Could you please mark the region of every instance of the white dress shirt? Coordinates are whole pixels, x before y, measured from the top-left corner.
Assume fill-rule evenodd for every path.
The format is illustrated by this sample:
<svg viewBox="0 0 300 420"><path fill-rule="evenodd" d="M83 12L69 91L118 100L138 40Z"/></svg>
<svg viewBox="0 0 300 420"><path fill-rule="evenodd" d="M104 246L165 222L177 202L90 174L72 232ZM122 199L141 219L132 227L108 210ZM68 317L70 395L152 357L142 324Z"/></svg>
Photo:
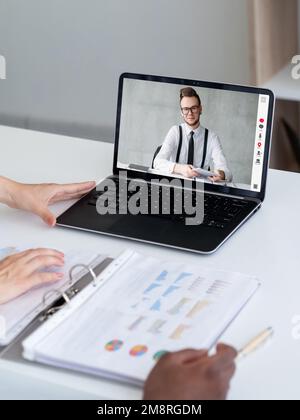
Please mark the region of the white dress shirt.
<svg viewBox="0 0 300 420"><path fill-rule="evenodd" d="M157 155L154 161L154 169L161 171L165 173L172 174L175 166L179 140L179 126L173 126L169 131L163 143L160 151ZM223 151L219 137L209 129L207 145L207 151L203 169L208 170L209 167L211 171L220 170L224 171L226 181L232 181L232 175L227 165L226 159ZM178 163L187 164L189 143L191 132L194 131L194 168L200 168L202 163L205 129L201 125L196 129L192 129L187 123L182 123L182 145Z"/></svg>

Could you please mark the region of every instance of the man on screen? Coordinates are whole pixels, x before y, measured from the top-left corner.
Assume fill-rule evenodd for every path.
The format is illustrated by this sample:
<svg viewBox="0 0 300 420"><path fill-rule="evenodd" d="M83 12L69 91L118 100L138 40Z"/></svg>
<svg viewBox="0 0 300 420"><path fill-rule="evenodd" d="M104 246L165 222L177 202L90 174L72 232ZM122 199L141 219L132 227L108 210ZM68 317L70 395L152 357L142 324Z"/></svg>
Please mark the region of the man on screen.
<svg viewBox="0 0 300 420"><path fill-rule="evenodd" d="M200 117L203 110L200 98L196 91L192 87L187 87L180 90L180 101L181 115L185 121L181 125L181 135L179 126L173 126L169 131L158 154L156 155L153 165L154 169L171 174L177 174L189 178L199 176L199 173L194 169L201 168L208 171L211 167L215 175L208 177L213 182L225 181L230 182L232 179L232 175L227 165L226 159L218 136L200 125ZM180 137L183 139L180 146Z"/></svg>

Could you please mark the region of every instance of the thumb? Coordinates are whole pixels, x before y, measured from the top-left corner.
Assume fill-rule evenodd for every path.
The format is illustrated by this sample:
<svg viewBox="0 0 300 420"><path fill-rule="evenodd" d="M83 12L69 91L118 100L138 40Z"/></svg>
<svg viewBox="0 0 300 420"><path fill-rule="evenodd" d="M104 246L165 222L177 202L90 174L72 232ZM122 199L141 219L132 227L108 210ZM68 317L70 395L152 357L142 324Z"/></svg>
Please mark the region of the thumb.
<svg viewBox="0 0 300 420"><path fill-rule="evenodd" d="M234 359L237 355L237 350L231 346L228 345L223 343L218 343L216 349L217 353L225 353L225 352L232 356Z"/></svg>
<svg viewBox="0 0 300 420"><path fill-rule="evenodd" d="M50 211L47 207L39 207L35 212L44 222L50 226L54 226L56 222L56 218Z"/></svg>

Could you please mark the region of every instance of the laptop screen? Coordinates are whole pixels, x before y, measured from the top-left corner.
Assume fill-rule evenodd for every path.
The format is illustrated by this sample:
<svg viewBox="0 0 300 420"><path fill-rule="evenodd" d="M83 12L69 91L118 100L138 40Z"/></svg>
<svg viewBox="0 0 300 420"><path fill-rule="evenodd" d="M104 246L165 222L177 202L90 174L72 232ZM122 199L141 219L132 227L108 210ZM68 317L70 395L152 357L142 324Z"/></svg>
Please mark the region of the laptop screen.
<svg viewBox="0 0 300 420"><path fill-rule="evenodd" d="M122 86L118 133L117 168L121 170L132 170L144 173L171 177L188 178L201 182L257 192L261 191L264 169L268 162L268 149L267 134L270 135L271 117L269 110L271 98L267 91L247 90L233 86L220 84L195 82L191 85L182 83L169 83L164 81L129 78L124 77Z"/></svg>

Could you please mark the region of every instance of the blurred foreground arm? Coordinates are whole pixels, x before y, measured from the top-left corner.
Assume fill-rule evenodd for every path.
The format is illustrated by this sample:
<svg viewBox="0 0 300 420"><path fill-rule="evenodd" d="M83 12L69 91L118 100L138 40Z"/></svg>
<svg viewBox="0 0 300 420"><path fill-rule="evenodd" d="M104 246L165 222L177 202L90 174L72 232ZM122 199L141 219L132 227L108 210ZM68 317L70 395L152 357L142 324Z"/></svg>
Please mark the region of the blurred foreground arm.
<svg viewBox="0 0 300 420"><path fill-rule="evenodd" d="M151 372L144 386L144 399L149 400L214 400L225 399L229 389L230 381L235 371L235 365L234 361L237 354L235 349L224 344L219 344L215 355L209 357L206 350L191 350L189 349L167 354L161 358Z"/></svg>

